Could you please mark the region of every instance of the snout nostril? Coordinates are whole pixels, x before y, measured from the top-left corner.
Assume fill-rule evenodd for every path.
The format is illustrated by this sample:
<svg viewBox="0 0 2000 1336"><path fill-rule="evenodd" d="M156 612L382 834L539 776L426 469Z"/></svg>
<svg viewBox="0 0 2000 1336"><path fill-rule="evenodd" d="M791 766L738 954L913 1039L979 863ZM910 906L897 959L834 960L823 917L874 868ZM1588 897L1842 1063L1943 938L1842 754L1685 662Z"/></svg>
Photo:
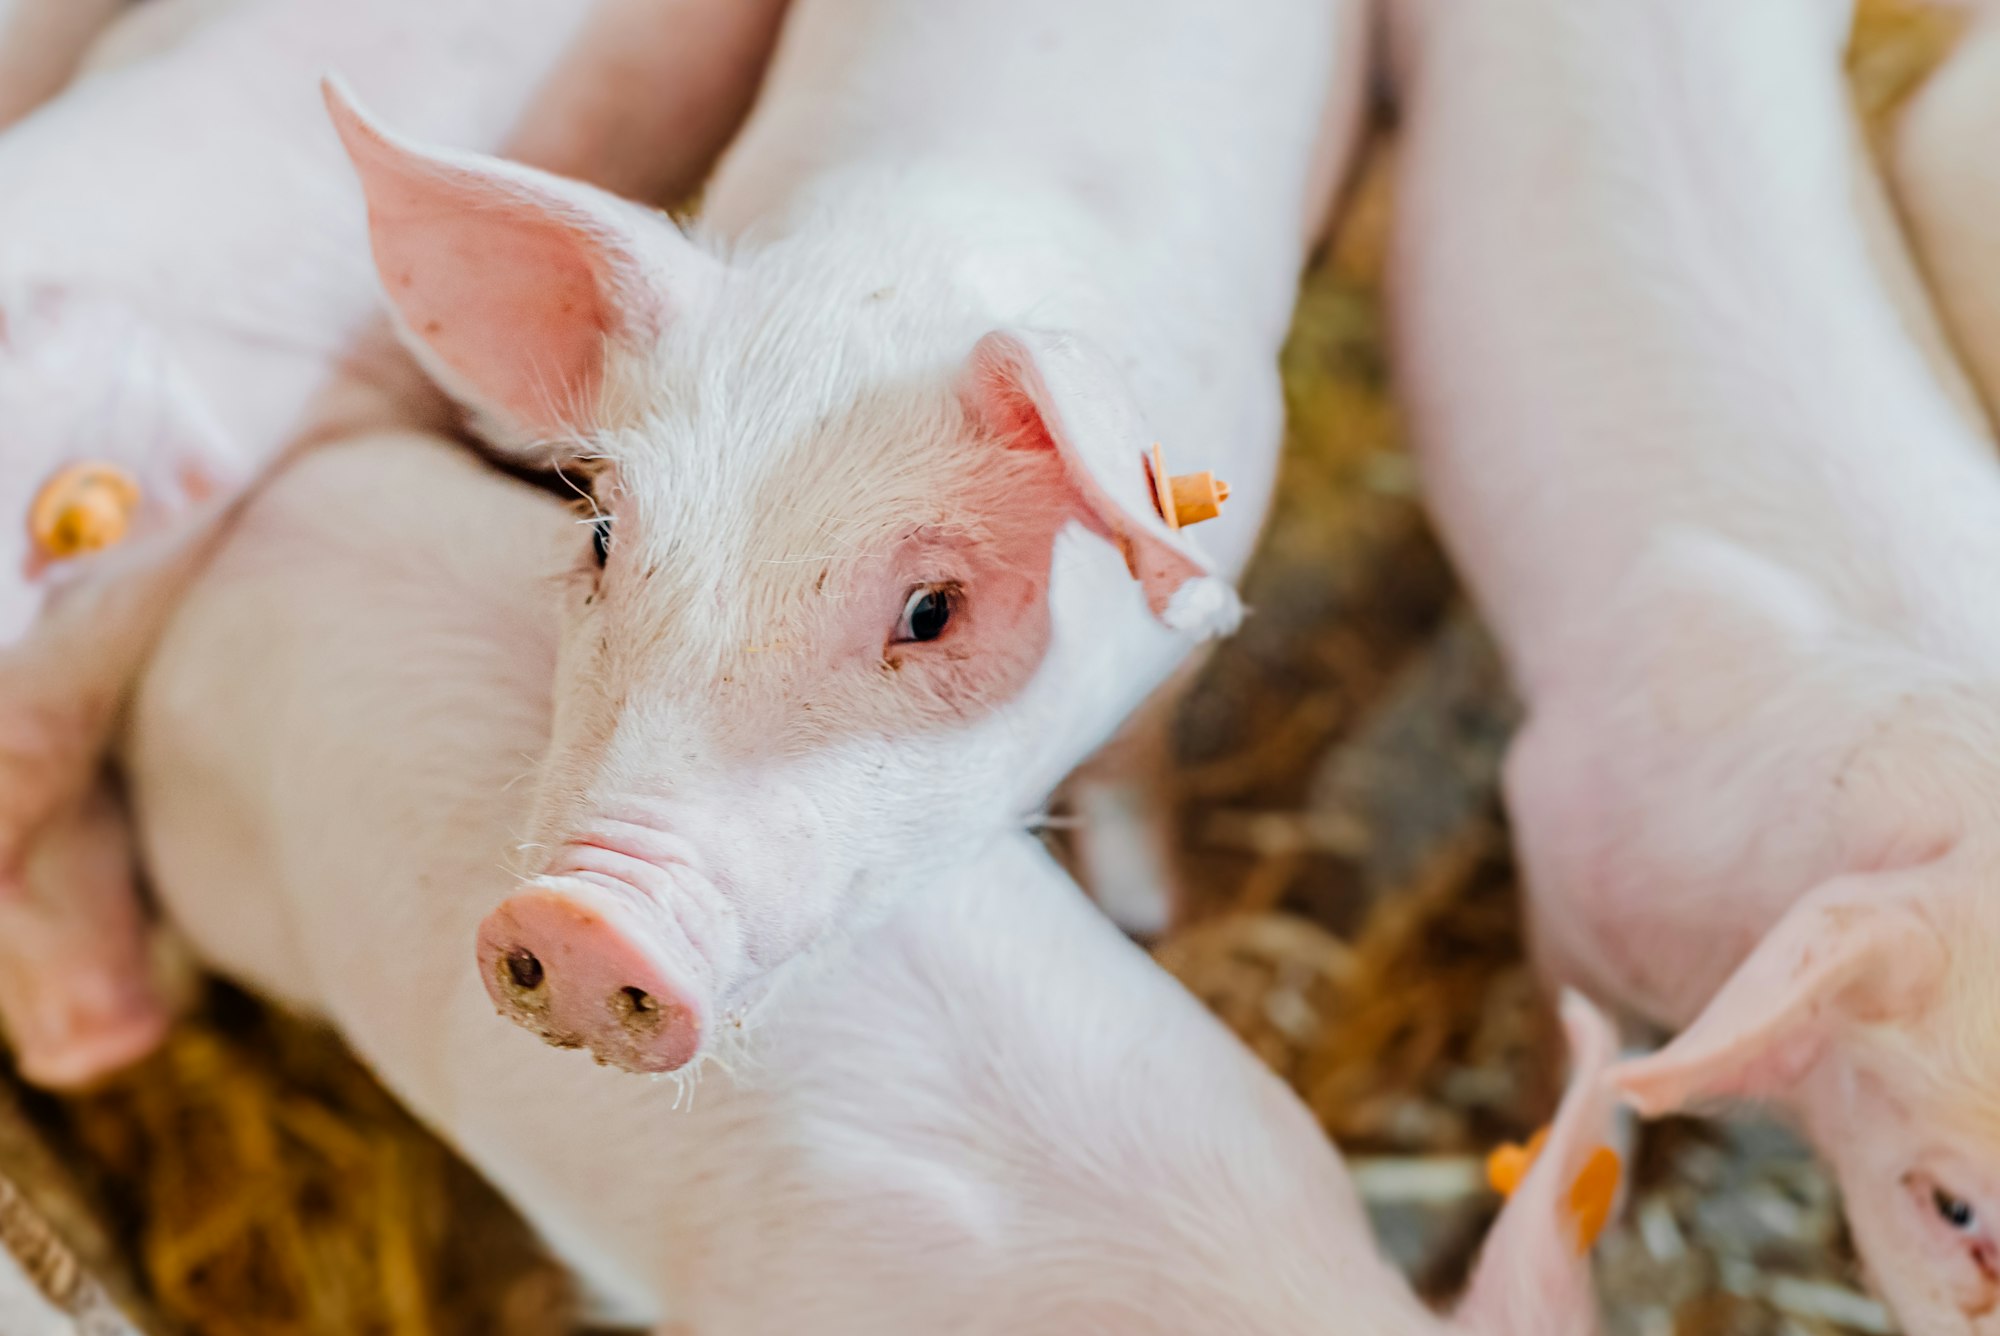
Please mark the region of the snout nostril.
<svg viewBox="0 0 2000 1336"><path fill-rule="evenodd" d="M698 952L685 962L676 958L677 940L655 941L645 922L631 922L627 908L588 885L564 885L518 892L486 916L475 937L480 982L499 1017L557 1048L582 1049L601 1064L634 1072L659 1073L679 1070L702 1056L711 988Z"/></svg>
<svg viewBox="0 0 2000 1336"><path fill-rule="evenodd" d="M529 950L517 947L506 955L505 962L508 975L514 985L521 990L531 992L540 987L545 978L545 971L539 959Z"/></svg>
<svg viewBox="0 0 2000 1336"><path fill-rule="evenodd" d="M662 1008L659 1000L650 993L635 986L627 986L617 991L612 1000L612 1008L623 1026L633 1031L645 1031L657 1028L662 1019Z"/></svg>

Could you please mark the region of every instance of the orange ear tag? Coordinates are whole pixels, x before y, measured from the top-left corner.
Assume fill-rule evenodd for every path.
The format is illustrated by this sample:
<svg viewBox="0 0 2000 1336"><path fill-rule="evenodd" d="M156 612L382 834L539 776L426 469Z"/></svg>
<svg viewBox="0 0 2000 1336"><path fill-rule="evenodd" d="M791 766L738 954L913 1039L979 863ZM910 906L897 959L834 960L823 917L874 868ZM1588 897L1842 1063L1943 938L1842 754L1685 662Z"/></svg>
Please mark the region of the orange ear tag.
<svg viewBox="0 0 2000 1336"><path fill-rule="evenodd" d="M113 464L85 462L61 469L44 485L32 502L28 519L30 534L37 551L49 561L63 561L107 549L124 539L141 503L142 490L136 478Z"/></svg>
<svg viewBox="0 0 2000 1336"><path fill-rule="evenodd" d="M1578 1255L1589 1254L1608 1222L1619 1189L1622 1167L1619 1155L1610 1148L1601 1146L1594 1151L1573 1183L1569 1195L1569 1208L1578 1225Z"/></svg>
<svg viewBox="0 0 2000 1336"><path fill-rule="evenodd" d="M1169 528L1175 530L1216 517L1231 493L1228 484L1215 478L1211 471L1169 476L1165 466L1162 447L1156 442L1152 447L1148 470L1157 509Z"/></svg>
<svg viewBox="0 0 2000 1336"><path fill-rule="evenodd" d="M1607 1225L1620 1183L1623 1165L1617 1153L1609 1147L1599 1147L1591 1154L1571 1186L1567 1202L1570 1213L1577 1223L1579 1255L1588 1254ZM1543 1128L1524 1146L1505 1144L1493 1151L1487 1162L1487 1179L1495 1191L1509 1198L1519 1189L1546 1144L1549 1129Z"/></svg>
<svg viewBox="0 0 2000 1336"><path fill-rule="evenodd" d="M1525 1146L1509 1143L1501 1145L1490 1154L1487 1161L1487 1177L1490 1187L1504 1197L1511 1197L1525 1179L1546 1143L1550 1129L1544 1128L1535 1134Z"/></svg>

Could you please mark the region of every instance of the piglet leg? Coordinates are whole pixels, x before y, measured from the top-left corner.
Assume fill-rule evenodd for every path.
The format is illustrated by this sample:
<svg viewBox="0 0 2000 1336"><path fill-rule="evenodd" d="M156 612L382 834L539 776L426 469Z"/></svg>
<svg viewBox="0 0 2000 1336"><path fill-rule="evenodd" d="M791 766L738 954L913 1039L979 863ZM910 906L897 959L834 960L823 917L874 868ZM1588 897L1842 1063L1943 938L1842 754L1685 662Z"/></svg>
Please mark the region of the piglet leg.
<svg viewBox="0 0 2000 1336"><path fill-rule="evenodd" d="M1185 903L1178 877L1176 829L1179 800L1172 735L1179 706L1195 673L1188 667L1155 693L1104 748L1076 772L1067 786L1068 805L1077 820L1075 842L1081 882L1108 917L1124 931L1142 938L1160 935L1172 927Z"/></svg>
<svg viewBox="0 0 2000 1336"><path fill-rule="evenodd" d="M0 880L0 1017L24 1078L54 1089L84 1085L149 1053L163 1038L169 1013L148 960L148 926L132 881L131 852L124 815L104 785L97 784L45 826L19 874Z"/></svg>
<svg viewBox="0 0 2000 1336"><path fill-rule="evenodd" d="M123 813L105 790L97 764L116 722L125 684L135 680L168 609L217 536L217 526L205 525L158 564L122 579L80 589L51 608L42 634L0 653L0 1026L11 1039L25 1078L51 1087L85 1084L145 1055L164 1034L166 1013L145 952L146 918L136 892Z"/></svg>
<svg viewBox="0 0 2000 1336"><path fill-rule="evenodd" d="M1992 150L2000 131L2000 9L1974 6L1973 25L1946 62L1909 104L1897 129L1892 154L1893 184L1921 261L1953 337L1990 412L2000 415L2000 247L1994 244L1996 221L2000 221L2000 159Z"/></svg>

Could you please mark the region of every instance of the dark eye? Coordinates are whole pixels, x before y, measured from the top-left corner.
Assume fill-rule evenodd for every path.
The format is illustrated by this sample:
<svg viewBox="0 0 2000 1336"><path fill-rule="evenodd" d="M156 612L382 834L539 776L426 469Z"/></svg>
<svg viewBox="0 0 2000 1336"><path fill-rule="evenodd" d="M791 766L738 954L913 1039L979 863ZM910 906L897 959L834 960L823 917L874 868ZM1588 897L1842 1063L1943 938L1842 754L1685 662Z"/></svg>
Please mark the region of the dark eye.
<svg viewBox="0 0 2000 1336"><path fill-rule="evenodd" d="M588 521L591 527L593 555L596 564L601 570L606 565L611 545L611 518L607 515L596 515Z"/></svg>
<svg viewBox="0 0 2000 1336"><path fill-rule="evenodd" d="M1951 1194L1940 1188L1932 1188L1932 1203L1939 1216L1954 1229L1963 1232L1970 1232L1977 1223L1976 1213L1970 1203Z"/></svg>
<svg viewBox="0 0 2000 1336"><path fill-rule="evenodd" d="M906 601L896 638L900 642L928 642L937 640L945 631L951 619L959 595L952 586L934 585L921 587L912 591Z"/></svg>

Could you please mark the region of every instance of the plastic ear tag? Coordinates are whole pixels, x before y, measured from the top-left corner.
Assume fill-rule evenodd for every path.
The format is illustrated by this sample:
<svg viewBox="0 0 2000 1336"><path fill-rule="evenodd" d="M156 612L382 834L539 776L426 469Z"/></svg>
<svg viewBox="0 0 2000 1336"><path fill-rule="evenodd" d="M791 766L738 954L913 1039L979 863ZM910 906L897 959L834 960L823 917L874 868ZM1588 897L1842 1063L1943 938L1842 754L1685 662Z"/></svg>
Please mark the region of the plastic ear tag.
<svg viewBox="0 0 2000 1336"><path fill-rule="evenodd" d="M1546 1143L1549 1133L1548 1128L1543 1128L1524 1146L1511 1143L1503 1144L1489 1155L1486 1168L1489 1185L1504 1197L1511 1197L1523 1182Z"/></svg>
<svg viewBox="0 0 2000 1336"><path fill-rule="evenodd" d="M1579 1255L1589 1253L1608 1223L1622 1177L1622 1160L1610 1147L1599 1147L1592 1153L1572 1183L1567 1198L1568 1209L1577 1226ZM1488 1183L1503 1196L1511 1197L1525 1180L1546 1144L1549 1129L1543 1128L1524 1146L1508 1143L1496 1149L1487 1160Z"/></svg>
<svg viewBox="0 0 2000 1336"><path fill-rule="evenodd" d="M64 561L110 548L124 539L143 499L139 480L114 464L86 462L65 467L44 484L31 505L28 520L31 537L37 551L47 560Z"/></svg>
<svg viewBox="0 0 2000 1336"><path fill-rule="evenodd" d="M1568 1199L1569 1208L1578 1228L1578 1255L1589 1254L1607 1225L1618 1193L1622 1172L1620 1156L1609 1147L1600 1146L1593 1152L1572 1184Z"/></svg>
<svg viewBox="0 0 2000 1336"><path fill-rule="evenodd" d="M1170 529L1175 530L1216 517L1231 493L1228 484L1215 478L1211 471L1171 476L1166 469L1162 447L1156 442L1152 448L1148 467L1156 508Z"/></svg>

